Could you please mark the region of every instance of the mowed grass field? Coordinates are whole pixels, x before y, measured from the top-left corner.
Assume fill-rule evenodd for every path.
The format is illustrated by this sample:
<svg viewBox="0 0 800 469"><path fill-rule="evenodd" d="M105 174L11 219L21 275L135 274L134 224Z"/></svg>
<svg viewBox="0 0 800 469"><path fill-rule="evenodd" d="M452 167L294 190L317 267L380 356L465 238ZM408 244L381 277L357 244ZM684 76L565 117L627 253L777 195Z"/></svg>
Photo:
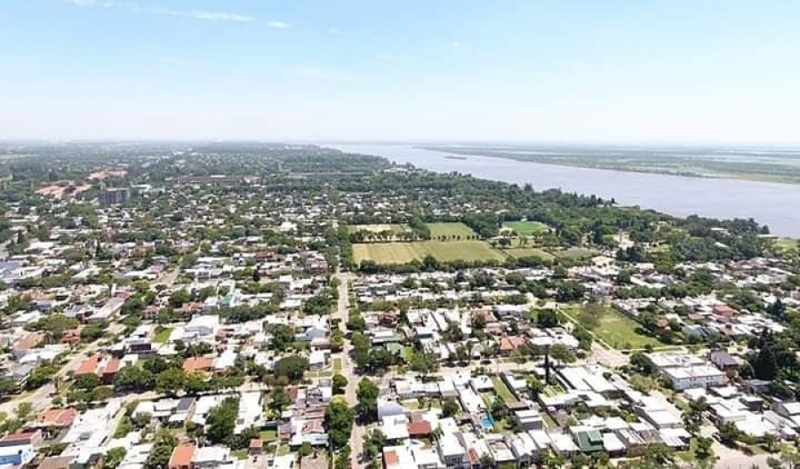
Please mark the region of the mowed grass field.
<svg viewBox="0 0 800 469"><path fill-rule="evenodd" d="M459 260L470 261L496 260L501 262L505 258L502 253L492 248L489 244L482 241L425 241L409 243L402 242L384 243L371 243L353 244L354 260L359 263L365 260L371 260L379 264L395 264L408 263L415 259L422 260L425 256L430 255L440 261L446 262Z"/></svg>
<svg viewBox="0 0 800 469"><path fill-rule="evenodd" d="M514 222L507 222L503 224L503 226L514 231L520 235L530 235L543 234L549 232L549 227L544 223L533 221L518 221Z"/></svg>
<svg viewBox="0 0 800 469"><path fill-rule="evenodd" d="M426 224L431 232L431 238L435 239L441 236L451 237L454 236L461 236L463 240L468 236L472 236L477 234L467 226L459 222L455 223L430 223Z"/></svg>
<svg viewBox="0 0 800 469"><path fill-rule="evenodd" d="M556 257L560 258L575 259L588 259L593 257L599 253L592 249L587 248L575 247L571 247L564 250L555 251L554 253Z"/></svg>
<svg viewBox="0 0 800 469"><path fill-rule="evenodd" d="M348 232L352 233L360 231L367 231L375 233L386 231L390 231L394 233L401 233L405 231L409 231L408 226L403 224L368 224L364 225L349 225L347 228Z"/></svg>
<svg viewBox="0 0 800 469"><path fill-rule="evenodd" d="M504 253L515 258L520 258L533 257L538 258L544 260L552 260L555 256L548 252L538 248L524 247L526 248L519 248L507 249L503 250Z"/></svg>

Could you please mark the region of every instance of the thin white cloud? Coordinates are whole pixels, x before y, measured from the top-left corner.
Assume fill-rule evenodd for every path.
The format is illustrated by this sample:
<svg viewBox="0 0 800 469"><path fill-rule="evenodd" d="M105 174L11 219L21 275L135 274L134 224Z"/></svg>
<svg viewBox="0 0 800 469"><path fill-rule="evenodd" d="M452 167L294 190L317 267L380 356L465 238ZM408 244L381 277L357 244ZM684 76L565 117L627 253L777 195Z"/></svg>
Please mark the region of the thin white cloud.
<svg viewBox="0 0 800 469"><path fill-rule="evenodd" d="M328 33L334 35L338 35L342 34L341 30L340 30L336 28L329 28L328 31Z"/></svg>
<svg viewBox="0 0 800 469"><path fill-rule="evenodd" d="M285 29L291 27L291 25L292 24L281 21L273 20L267 23L268 27L276 29Z"/></svg>
<svg viewBox="0 0 800 469"><path fill-rule="evenodd" d="M453 41L451 44L451 47L456 48L460 47L461 43L457 41Z"/></svg>
<svg viewBox="0 0 800 469"><path fill-rule="evenodd" d="M81 7L93 7L112 8L132 12L149 14L150 15L167 16L187 18L204 21L248 23L256 19L250 15L221 11L211 11L199 10L187 11L177 10L161 7L155 7L141 6L137 3L108 0L52 0L60 3L64 3Z"/></svg>
<svg viewBox="0 0 800 469"><path fill-rule="evenodd" d="M225 12L192 11L190 15L191 17L199 20L212 21L246 22L250 22L255 19L251 16L233 13Z"/></svg>

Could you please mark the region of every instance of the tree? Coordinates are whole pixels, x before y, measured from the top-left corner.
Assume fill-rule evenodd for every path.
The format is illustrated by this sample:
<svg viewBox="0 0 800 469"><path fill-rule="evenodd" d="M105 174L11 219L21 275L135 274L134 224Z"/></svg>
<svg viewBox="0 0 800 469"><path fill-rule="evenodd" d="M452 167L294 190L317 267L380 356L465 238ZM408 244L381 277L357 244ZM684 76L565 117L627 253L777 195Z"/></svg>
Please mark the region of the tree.
<svg viewBox="0 0 800 469"><path fill-rule="evenodd" d="M86 390L90 390L97 387L101 385L101 381L98 375L91 373L83 374L74 377L73 382L73 386L78 389Z"/></svg>
<svg viewBox="0 0 800 469"><path fill-rule="evenodd" d="M329 435L329 441L332 449L337 450L341 449L347 446L349 441L355 416L354 410L350 408L344 400L338 398L333 400L327 407L324 414L324 423Z"/></svg>
<svg viewBox="0 0 800 469"><path fill-rule="evenodd" d="M80 337L81 341L86 342L93 342L100 338L104 335L105 328L100 325L88 325L82 329L80 333Z"/></svg>
<svg viewBox="0 0 800 469"><path fill-rule="evenodd" d="M347 378L341 374L337 374L332 377L332 386L334 394L343 394L348 382Z"/></svg>
<svg viewBox="0 0 800 469"><path fill-rule="evenodd" d="M539 394L544 391L544 385L537 377L533 375L529 375L526 379L526 383L529 390L533 395L534 397L538 397Z"/></svg>
<svg viewBox="0 0 800 469"><path fill-rule="evenodd" d="M270 393L270 400L267 407L277 416L280 416L285 409L292 404L291 398L285 390L283 386L275 386Z"/></svg>
<svg viewBox="0 0 800 469"><path fill-rule="evenodd" d="M155 384L155 387L158 392L173 395L177 394L178 391L183 389L186 382L186 377L184 371L179 368L169 368L158 374Z"/></svg>
<svg viewBox="0 0 800 469"><path fill-rule="evenodd" d="M386 443L386 436L378 429L374 429L368 433L363 442L363 452L367 460L372 460L378 457L383 447Z"/></svg>
<svg viewBox="0 0 800 469"><path fill-rule="evenodd" d="M444 418L456 416L461 409L458 403L452 398L446 398L442 403L442 414Z"/></svg>
<svg viewBox="0 0 800 469"><path fill-rule="evenodd" d="M45 366L40 366L33 370L25 383L25 388L28 390L33 390L39 388L52 380L54 375L58 372L58 368L53 365L43 365Z"/></svg>
<svg viewBox="0 0 800 469"><path fill-rule="evenodd" d="M308 368L308 361L306 358L296 355L289 355L278 360L274 366L274 372L276 376L283 376L287 378L291 381L296 381L302 378L305 372Z"/></svg>
<svg viewBox="0 0 800 469"><path fill-rule="evenodd" d="M103 469L116 469L125 457L127 452L125 448L117 447L109 449L103 458L103 461L101 467Z"/></svg>
<svg viewBox="0 0 800 469"><path fill-rule="evenodd" d="M4 377L0 377L0 395L7 396L15 392L17 388L15 384L11 379Z"/></svg>
<svg viewBox="0 0 800 469"><path fill-rule="evenodd" d="M485 318L482 314L478 314L473 317L472 324L473 329L481 331L485 329L487 322Z"/></svg>
<svg viewBox="0 0 800 469"><path fill-rule="evenodd" d="M173 451L177 443L175 438L168 429L162 427L156 434L153 440L153 446L150 453L147 458L144 465L145 469L162 469L167 467Z"/></svg>
<svg viewBox="0 0 800 469"><path fill-rule="evenodd" d="M239 407L239 401L237 398L229 397L220 402L222 403L210 410L206 418L207 428L206 436L212 444L231 444L234 437L235 423Z"/></svg>
<svg viewBox="0 0 800 469"><path fill-rule="evenodd" d="M582 468L590 465L590 458L584 454L578 454L572 458L571 465L572 468Z"/></svg>
<svg viewBox="0 0 800 469"><path fill-rule="evenodd" d="M565 363L571 363L575 361L576 357L574 353L565 345L560 343L556 343L550 347L550 351L549 351L551 358L558 362Z"/></svg>
<svg viewBox="0 0 800 469"><path fill-rule="evenodd" d="M191 301L191 294L185 289L181 289L174 292L170 296L168 301L170 306L173 308L180 308L182 305Z"/></svg>
<svg viewBox="0 0 800 469"><path fill-rule="evenodd" d="M549 309L544 309L536 311L536 319L537 325L541 328L547 328L556 327L559 323L558 315L555 310Z"/></svg>
<svg viewBox="0 0 800 469"><path fill-rule="evenodd" d="M377 421L377 399L379 395L379 389L372 381L367 378L362 378L358 385L356 393L357 399L357 403L355 407L355 412L360 422L367 423Z"/></svg>
<svg viewBox="0 0 800 469"><path fill-rule="evenodd" d="M699 436L701 437L697 437L696 442L695 456L699 459L707 459L712 458L714 454L713 447L713 440L710 438Z"/></svg>
<svg viewBox="0 0 800 469"><path fill-rule="evenodd" d="M741 433L733 422L726 422L719 427L719 435L720 441L724 444L728 446L734 446L737 440L741 437Z"/></svg>
<svg viewBox="0 0 800 469"><path fill-rule="evenodd" d="M300 450L300 458L309 456L313 453L313 449L311 443L307 441L306 441L302 443Z"/></svg>
<svg viewBox="0 0 800 469"><path fill-rule="evenodd" d="M15 409L15 413L18 419L22 421L26 421L30 415L33 409L32 403L26 401L18 404Z"/></svg>
<svg viewBox="0 0 800 469"><path fill-rule="evenodd" d="M331 333L330 340L331 350L334 352L338 352L342 350L344 346L344 335L342 331L337 329Z"/></svg>
<svg viewBox="0 0 800 469"><path fill-rule="evenodd" d="M150 371L134 365L129 365L120 369L114 378L114 389L118 391L126 391L145 392L151 390L155 387L155 376Z"/></svg>
<svg viewBox="0 0 800 469"><path fill-rule="evenodd" d="M295 341L295 335L294 331L290 326L282 324L277 324L269 327L268 331L271 335L270 345L277 351L285 351Z"/></svg>

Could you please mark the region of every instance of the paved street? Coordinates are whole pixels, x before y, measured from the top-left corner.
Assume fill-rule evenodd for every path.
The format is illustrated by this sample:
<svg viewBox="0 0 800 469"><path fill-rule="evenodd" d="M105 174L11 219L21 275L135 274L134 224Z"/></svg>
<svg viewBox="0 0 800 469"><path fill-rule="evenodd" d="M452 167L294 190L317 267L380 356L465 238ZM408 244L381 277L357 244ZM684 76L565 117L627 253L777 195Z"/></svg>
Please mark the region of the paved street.
<svg viewBox="0 0 800 469"><path fill-rule="evenodd" d="M346 398L351 407L357 404L356 391L359 378L355 371L354 367L349 355L352 349L352 345L350 340L346 338L341 355L343 367L341 373L347 378L348 382L345 393ZM349 297L348 284L353 278L352 274L344 273L341 272L336 275L340 283L338 291L339 295L337 312L340 319L340 326L344 331L348 319ZM350 441L350 446L353 456L353 468L360 469L366 466L360 457L363 439L366 433L366 429L363 425L355 424L352 431Z"/></svg>

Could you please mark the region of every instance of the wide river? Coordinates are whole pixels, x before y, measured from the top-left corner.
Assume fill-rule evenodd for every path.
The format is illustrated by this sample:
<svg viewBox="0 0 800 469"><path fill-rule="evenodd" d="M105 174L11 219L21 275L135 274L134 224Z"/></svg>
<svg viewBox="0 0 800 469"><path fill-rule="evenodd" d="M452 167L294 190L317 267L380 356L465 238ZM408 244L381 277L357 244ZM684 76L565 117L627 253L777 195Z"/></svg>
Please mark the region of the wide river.
<svg viewBox="0 0 800 469"><path fill-rule="evenodd" d="M694 178L668 175L558 166L487 157L468 156L463 160L445 158L447 153L394 145L349 145L331 144L326 146L346 152L381 156L397 163L410 163L417 167L441 173L458 172L481 178L519 184L529 183L537 190L559 188L565 191L597 196L607 199L613 198L620 204L635 205L679 216L698 215L716 218L752 218L769 226L772 234L800 238L800 185L748 181L729 179Z"/></svg>

